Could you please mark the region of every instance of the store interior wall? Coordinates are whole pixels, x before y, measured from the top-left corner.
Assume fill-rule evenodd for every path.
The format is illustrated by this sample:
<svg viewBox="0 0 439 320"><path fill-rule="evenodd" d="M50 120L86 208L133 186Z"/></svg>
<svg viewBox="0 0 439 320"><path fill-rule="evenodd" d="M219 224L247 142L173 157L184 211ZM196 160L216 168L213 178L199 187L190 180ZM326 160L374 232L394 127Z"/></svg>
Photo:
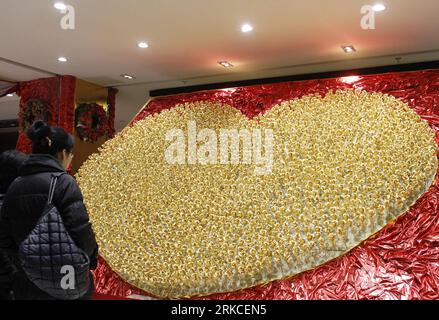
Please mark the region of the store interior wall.
<svg viewBox="0 0 439 320"><path fill-rule="evenodd" d="M115 126L116 132L120 132L123 128L127 126L136 115L143 107L147 103L150 98L149 94L150 88L148 85L134 85L130 86L126 86L116 87L119 91L116 97L116 109Z"/></svg>
<svg viewBox="0 0 439 320"><path fill-rule="evenodd" d="M75 100L77 104L75 107L76 108L80 102L91 102L106 103L108 90L107 88L85 81L78 79L77 78L76 83ZM74 137L75 146L74 157L72 163L72 174L76 173L82 164L82 163L86 161L91 154L95 153L102 144L107 140L106 137L101 137L94 143L86 141L81 140L75 132Z"/></svg>
<svg viewBox="0 0 439 320"><path fill-rule="evenodd" d="M19 106L19 98L15 95L12 97L4 97L0 98L0 107L1 115L0 120L10 120L18 118ZM6 150L15 149L18 137L18 127L12 127L10 128L0 128L0 153Z"/></svg>

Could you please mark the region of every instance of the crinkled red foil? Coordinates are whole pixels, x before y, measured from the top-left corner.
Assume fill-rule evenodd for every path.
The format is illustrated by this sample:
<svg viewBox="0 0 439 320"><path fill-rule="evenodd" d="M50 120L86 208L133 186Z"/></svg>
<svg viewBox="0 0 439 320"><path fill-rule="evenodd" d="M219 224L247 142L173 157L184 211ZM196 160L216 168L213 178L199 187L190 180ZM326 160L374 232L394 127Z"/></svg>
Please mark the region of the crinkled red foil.
<svg viewBox="0 0 439 320"><path fill-rule="evenodd" d="M199 299L435 299L439 299L439 179L437 175L434 185L404 214L377 233L344 255L328 262L312 270L304 272L289 279L271 282L267 285L259 286L235 292L217 294ZM202 100L228 104L240 110L250 118L285 100L299 98L305 95L317 93L323 96L330 90L345 88L353 88L390 94L404 101L429 124L436 134L436 144L439 145L439 70L423 71L362 76L355 82L349 84L349 78L326 79L252 86L200 92L155 98L137 115L134 122L165 109L171 108L177 104ZM95 272L97 293L125 297L132 294L149 295L125 282L111 270L104 260L100 258L98 268Z"/></svg>

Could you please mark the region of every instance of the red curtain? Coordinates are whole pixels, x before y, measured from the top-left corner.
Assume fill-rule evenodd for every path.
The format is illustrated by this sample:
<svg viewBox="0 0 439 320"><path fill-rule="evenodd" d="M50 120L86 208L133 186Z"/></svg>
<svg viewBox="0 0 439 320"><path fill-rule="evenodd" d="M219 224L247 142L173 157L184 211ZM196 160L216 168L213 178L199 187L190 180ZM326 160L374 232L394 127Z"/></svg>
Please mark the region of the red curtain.
<svg viewBox="0 0 439 320"><path fill-rule="evenodd" d="M24 82L20 83L17 93L20 97L19 126L19 136L16 149L26 153L31 153L31 143L23 129L23 120L21 115L28 100L33 99L38 99L46 101L49 113L49 117L48 124L55 126L62 127L68 132L73 134L76 77L71 76L59 76L55 77L47 78Z"/></svg>

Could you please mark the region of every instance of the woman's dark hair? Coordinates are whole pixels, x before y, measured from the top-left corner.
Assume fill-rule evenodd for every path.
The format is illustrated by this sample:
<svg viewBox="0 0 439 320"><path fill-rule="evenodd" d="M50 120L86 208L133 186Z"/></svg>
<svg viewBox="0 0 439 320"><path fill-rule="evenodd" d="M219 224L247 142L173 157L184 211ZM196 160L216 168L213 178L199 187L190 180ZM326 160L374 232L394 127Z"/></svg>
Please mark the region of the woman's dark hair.
<svg viewBox="0 0 439 320"><path fill-rule="evenodd" d="M36 121L28 131L27 133L30 140L32 141L33 151L34 154L49 154L55 156L60 152L64 150L68 152L72 152L74 145L73 137L62 128L49 126L43 121Z"/></svg>
<svg viewBox="0 0 439 320"><path fill-rule="evenodd" d="M18 173L19 169L24 162L28 157L27 155L16 150L8 150L0 154L0 193L5 194L7 190L14 180L18 177Z"/></svg>

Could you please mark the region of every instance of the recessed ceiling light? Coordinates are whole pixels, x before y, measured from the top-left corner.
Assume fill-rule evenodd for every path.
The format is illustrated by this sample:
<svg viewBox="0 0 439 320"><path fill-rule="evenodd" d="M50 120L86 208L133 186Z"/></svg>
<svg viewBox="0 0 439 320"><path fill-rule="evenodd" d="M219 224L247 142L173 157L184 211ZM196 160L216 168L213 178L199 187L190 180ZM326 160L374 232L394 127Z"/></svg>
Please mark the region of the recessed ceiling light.
<svg viewBox="0 0 439 320"><path fill-rule="evenodd" d="M343 51L346 53L351 53L356 52L356 48L355 50L354 46L342 46Z"/></svg>
<svg viewBox="0 0 439 320"><path fill-rule="evenodd" d="M227 68L232 68L233 66L230 62L226 61L219 61L218 63L224 67Z"/></svg>
<svg viewBox="0 0 439 320"><path fill-rule="evenodd" d="M247 24L243 24L241 27L241 31L244 33L250 32L254 29L253 28L250 24L246 23Z"/></svg>
<svg viewBox="0 0 439 320"><path fill-rule="evenodd" d="M373 11L377 12L384 11L386 9L385 5L381 4L376 4L372 7Z"/></svg>
<svg viewBox="0 0 439 320"><path fill-rule="evenodd" d="M58 2L54 4L54 7L58 10L62 11L67 9L67 7L64 3L60 2Z"/></svg>
<svg viewBox="0 0 439 320"><path fill-rule="evenodd" d="M13 97L13 94L8 94L5 96L9 97Z"/></svg>
<svg viewBox="0 0 439 320"><path fill-rule="evenodd" d="M135 77L127 74L124 74L120 76L126 79L130 80L137 79Z"/></svg>
<svg viewBox="0 0 439 320"><path fill-rule="evenodd" d="M69 60L67 58L63 57L59 57L57 60L60 62L66 62Z"/></svg>
<svg viewBox="0 0 439 320"><path fill-rule="evenodd" d="M138 45L139 48L148 48L149 46L149 44L145 42L139 42Z"/></svg>

